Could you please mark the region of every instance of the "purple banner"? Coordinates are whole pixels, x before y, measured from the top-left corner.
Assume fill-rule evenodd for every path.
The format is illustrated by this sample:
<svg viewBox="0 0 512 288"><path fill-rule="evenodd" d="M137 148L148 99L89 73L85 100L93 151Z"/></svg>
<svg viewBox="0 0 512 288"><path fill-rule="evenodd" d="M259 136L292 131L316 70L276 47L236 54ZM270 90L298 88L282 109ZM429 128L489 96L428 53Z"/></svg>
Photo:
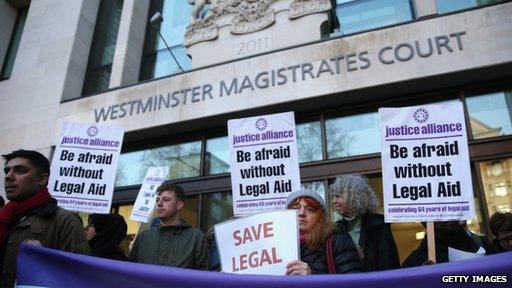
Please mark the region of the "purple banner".
<svg viewBox="0 0 512 288"><path fill-rule="evenodd" d="M265 276L237 275L167 267L110 260L58 251L50 249L28 245L23 245L18 256L18 286L47 287L116 287L180 287L237 288L241 287L248 288L294 287L310 288L371 287L379 288L384 287L491 287L510 287L512 272L512 252L458 262L378 272L338 275L284 276ZM455 283L447 281L460 281ZM449 276L459 276L454 278Z"/></svg>

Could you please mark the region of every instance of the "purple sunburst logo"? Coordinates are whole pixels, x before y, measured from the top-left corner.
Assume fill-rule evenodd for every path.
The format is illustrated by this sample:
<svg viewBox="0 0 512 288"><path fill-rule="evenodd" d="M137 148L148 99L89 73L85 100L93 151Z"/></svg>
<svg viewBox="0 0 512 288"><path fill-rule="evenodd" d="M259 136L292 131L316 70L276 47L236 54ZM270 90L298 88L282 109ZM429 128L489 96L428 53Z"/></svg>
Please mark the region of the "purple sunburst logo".
<svg viewBox="0 0 512 288"><path fill-rule="evenodd" d="M423 123L427 121L429 119L429 115L428 111L423 108L418 108L414 113L414 115L413 116L415 121L419 123Z"/></svg>
<svg viewBox="0 0 512 288"><path fill-rule="evenodd" d="M98 128L95 126L90 126L87 130L87 132L88 136L93 137L97 135L98 133Z"/></svg>
<svg viewBox="0 0 512 288"><path fill-rule="evenodd" d="M263 118L258 118L255 123L255 125L256 129L257 129L261 131L262 131L266 129L268 125L267 121Z"/></svg>

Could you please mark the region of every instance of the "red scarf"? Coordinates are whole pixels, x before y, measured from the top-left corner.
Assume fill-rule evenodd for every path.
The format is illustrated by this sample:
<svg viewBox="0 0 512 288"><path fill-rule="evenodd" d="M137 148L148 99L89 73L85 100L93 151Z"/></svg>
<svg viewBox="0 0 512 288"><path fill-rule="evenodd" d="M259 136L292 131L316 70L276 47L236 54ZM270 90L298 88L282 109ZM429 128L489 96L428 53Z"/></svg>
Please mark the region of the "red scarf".
<svg viewBox="0 0 512 288"><path fill-rule="evenodd" d="M48 202L52 199L49 193L47 187L43 189L31 197L20 202L12 201L8 202L0 211L0 247L3 247L6 239L10 232L18 222L32 210Z"/></svg>
<svg viewBox="0 0 512 288"><path fill-rule="evenodd" d="M304 246L307 242L309 237L309 231L304 231L300 230L299 232L300 236L300 246Z"/></svg>

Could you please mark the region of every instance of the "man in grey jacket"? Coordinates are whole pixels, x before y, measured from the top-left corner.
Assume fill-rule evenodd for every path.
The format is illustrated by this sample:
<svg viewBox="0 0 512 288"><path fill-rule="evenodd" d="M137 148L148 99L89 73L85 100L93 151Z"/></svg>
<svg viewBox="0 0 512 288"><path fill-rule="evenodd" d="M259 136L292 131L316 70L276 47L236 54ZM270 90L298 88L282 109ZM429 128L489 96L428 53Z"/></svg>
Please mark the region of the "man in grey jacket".
<svg viewBox="0 0 512 288"><path fill-rule="evenodd" d="M156 211L160 221L159 225L144 231L138 235L131 251L129 255L129 259L134 262L153 264L184 268L203 270L207 270L207 244L203 233L198 229L192 227L179 218L179 213L184 206L186 196L182 188L176 184L165 182L157 188L157 209Z"/></svg>

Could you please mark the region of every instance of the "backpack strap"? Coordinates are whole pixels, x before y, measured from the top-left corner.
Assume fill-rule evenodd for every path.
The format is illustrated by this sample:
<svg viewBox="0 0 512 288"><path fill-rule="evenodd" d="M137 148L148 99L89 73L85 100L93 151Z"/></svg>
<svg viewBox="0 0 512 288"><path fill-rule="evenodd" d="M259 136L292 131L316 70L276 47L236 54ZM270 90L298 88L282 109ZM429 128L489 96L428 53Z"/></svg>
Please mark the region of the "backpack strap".
<svg viewBox="0 0 512 288"><path fill-rule="evenodd" d="M325 252L326 250L326 256L328 269L328 273L331 274L336 274L335 264L334 259L332 247L333 235L331 234L327 239L326 243L326 247Z"/></svg>

